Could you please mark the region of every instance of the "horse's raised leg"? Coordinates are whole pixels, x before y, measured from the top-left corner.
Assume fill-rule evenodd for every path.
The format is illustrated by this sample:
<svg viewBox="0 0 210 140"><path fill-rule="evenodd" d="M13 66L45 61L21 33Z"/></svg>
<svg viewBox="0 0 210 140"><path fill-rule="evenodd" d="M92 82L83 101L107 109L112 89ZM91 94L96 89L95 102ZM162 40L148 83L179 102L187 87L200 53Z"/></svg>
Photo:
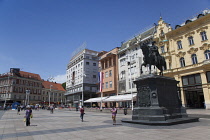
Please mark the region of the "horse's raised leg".
<svg viewBox="0 0 210 140"><path fill-rule="evenodd" d="M143 64L141 64L140 73L142 74L143 73L142 68Z"/></svg>

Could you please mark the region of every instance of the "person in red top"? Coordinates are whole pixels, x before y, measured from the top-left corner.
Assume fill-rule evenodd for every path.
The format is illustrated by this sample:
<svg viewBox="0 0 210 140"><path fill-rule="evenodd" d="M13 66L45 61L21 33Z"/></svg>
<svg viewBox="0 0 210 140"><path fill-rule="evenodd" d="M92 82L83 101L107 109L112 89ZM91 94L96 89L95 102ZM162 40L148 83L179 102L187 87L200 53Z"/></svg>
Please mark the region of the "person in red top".
<svg viewBox="0 0 210 140"><path fill-rule="evenodd" d="M80 109L80 117L83 123L83 118L85 113L84 112L84 107L83 105Z"/></svg>

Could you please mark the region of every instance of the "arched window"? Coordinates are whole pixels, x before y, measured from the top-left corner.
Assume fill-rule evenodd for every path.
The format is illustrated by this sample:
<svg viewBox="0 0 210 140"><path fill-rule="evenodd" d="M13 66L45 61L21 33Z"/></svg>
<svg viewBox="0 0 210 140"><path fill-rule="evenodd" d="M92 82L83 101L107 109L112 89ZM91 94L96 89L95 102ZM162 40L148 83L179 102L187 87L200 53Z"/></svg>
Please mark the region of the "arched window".
<svg viewBox="0 0 210 140"><path fill-rule="evenodd" d="M185 66L185 61L183 57L181 58L180 59L180 66L183 67Z"/></svg>
<svg viewBox="0 0 210 140"><path fill-rule="evenodd" d="M210 50L207 50L204 52L205 56L206 59L210 59Z"/></svg>
<svg viewBox="0 0 210 140"><path fill-rule="evenodd" d="M197 64L198 63L196 54L192 54L191 56L192 62L192 64Z"/></svg>

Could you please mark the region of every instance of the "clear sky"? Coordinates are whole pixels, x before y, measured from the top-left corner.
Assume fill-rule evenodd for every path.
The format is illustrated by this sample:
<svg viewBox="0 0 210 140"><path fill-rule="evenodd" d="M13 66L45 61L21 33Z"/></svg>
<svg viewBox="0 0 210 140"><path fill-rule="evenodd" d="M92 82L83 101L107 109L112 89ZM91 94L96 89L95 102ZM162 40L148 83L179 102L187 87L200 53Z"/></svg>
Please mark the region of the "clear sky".
<svg viewBox="0 0 210 140"><path fill-rule="evenodd" d="M155 23L157 23L161 15L163 19L166 22L171 24L173 28L178 24L182 23L189 18L206 9L210 9L210 0L0 0L0 73L9 72L9 68L21 68L22 71L30 72L38 74L45 80L51 76L55 77L55 81L61 83L65 81L64 76L66 72L66 68L73 51L85 42L87 43L87 48L96 51L109 51L116 47L120 47L122 41L126 41L147 27Z"/></svg>

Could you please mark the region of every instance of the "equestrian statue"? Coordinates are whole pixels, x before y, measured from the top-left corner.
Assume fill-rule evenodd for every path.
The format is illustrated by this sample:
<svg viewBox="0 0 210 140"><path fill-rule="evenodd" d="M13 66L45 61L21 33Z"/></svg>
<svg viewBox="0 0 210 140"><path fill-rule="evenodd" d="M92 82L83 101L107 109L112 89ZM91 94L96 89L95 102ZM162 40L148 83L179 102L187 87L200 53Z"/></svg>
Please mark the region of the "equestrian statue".
<svg viewBox="0 0 210 140"><path fill-rule="evenodd" d="M158 47L154 45L155 43L155 41L153 41L152 44L152 46L150 46L147 44L145 44L141 45L141 48L144 56L143 58L144 62L141 65L141 74L143 73L142 69L142 65L143 66L147 67L145 66L149 65L149 72L151 75L151 65L153 65L157 67L160 71L160 73L158 74L163 76L163 70L166 70L166 62L164 57L160 55L158 51Z"/></svg>

